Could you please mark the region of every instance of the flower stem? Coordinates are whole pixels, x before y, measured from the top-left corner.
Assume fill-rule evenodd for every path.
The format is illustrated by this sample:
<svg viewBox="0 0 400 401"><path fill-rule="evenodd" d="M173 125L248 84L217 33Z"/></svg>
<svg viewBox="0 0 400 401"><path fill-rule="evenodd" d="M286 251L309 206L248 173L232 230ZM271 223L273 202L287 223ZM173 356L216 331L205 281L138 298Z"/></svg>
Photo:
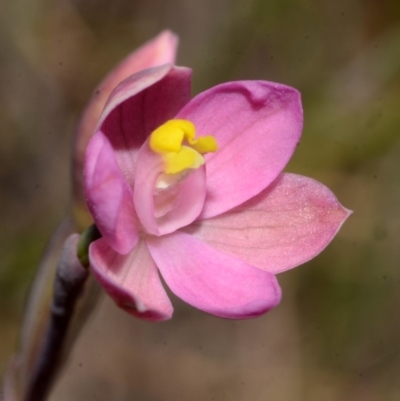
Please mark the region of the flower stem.
<svg viewBox="0 0 400 401"><path fill-rule="evenodd" d="M58 263L54 286L54 293L52 303L50 309L50 315L38 358L33 368L26 394L23 399L25 401L44 401L48 395L51 387L58 372L60 363L62 356L64 343L66 338L70 322L73 316L75 305L81 293L89 273L77 256L77 248L79 240L79 234L73 234L66 241L60 259Z"/></svg>

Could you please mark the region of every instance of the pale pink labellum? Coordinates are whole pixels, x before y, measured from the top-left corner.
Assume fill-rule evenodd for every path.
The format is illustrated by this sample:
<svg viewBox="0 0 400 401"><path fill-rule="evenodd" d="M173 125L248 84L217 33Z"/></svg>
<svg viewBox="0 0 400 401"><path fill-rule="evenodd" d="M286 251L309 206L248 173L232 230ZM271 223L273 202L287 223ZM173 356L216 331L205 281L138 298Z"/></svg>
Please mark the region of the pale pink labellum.
<svg viewBox="0 0 400 401"><path fill-rule="evenodd" d="M178 231L172 234L161 237L147 237L147 242L150 252L170 289L180 298L199 309L220 317L236 319L254 317L267 312L279 303L281 296L281 290L274 275L251 266L239 259L231 256L209 246L190 235Z"/></svg>
<svg viewBox="0 0 400 401"><path fill-rule="evenodd" d="M109 247L103 238L90 245L90 259L92 269L97 279L108 294L113 298L117 305L125 310L129 313L142 319L155 321L168 319L172 316L173 308L169 299L161 283L156 266L148 251L145 241L140 241L133 251L127 255L121 255L117 253Z"/></svg>
<svg viewBox="0 0 400 401"><path fill-rule="evenodd" d="M223 214L210 219L196 221L184 230L217 249L229 254L234 255L246 262L263 270L276 274L297 266L313 258L325 248L333 238L351 212L341 206L334 194L326 187L320 183L310 178L298 175L285 173L279 176L276 181L259 194L243 204Z"/></svg>

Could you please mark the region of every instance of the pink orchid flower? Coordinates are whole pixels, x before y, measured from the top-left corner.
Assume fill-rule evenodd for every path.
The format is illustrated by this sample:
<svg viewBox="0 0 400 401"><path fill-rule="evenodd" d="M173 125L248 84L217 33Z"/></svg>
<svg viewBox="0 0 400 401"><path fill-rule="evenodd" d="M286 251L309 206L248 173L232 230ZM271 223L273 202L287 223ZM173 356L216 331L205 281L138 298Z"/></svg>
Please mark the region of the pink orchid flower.
<svg viewBox="0 0 400 401"><path fill-rule="evenodd" d="M225 83L209 89L190 100L191 70L167 64L139 72L123 81L111 93L100 119L97 130L86 149L84 182L87 204L103 237L91 244L89 254L91 267L100 284L119 306L131 314L147 320L165 320L172 316L173 308L160 279L159 272L173 293L198 309L223 318L251 318L267 312L280 302L281 291L275 275L299 265L314 257L327 246L351 212L343 208L330 190L311 178L282 172L300 140L303 118L299 91L284 85L262 81L242 81Z"/></svg>

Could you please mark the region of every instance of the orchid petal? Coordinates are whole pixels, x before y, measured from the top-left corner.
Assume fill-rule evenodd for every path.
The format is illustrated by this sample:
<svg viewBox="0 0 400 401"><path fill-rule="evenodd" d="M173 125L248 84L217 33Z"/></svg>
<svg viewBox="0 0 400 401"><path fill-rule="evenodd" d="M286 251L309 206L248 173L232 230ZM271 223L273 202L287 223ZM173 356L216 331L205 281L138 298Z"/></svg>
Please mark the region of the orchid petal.
<svg viewBox="0 0 400 401"><path fill-rule="evenodd" d="M114 88L122 81L128 77L142 70L161 65L174 63L178 44L178 37L170 31L165 30L153 39L142 46L127 57L115 68L111 72L101 83L95 90L91 99L82 115L75 135L74 154L74 189L76 197L82 198L83 185L82 181L83 159L85 150L89 140L95 132L96 126L107 99ZM77 202L83 203L83 199L76 199Z"/></svg>
<svg viewBox="0 0 400 401"><path fill-rule="evenodd" d="M133 187L133 179L135 170L137 153L151 132L168 120L174 117L177 112L190 100L191 69L166 65L146 70L132 76L123 81L111 94L98 125L111 142L112 146L116 151L116 159L129 184Z"/></svg>
<svg viewBox="0 0 400 401"><path fill-rule="evenodd" d="M134 203L137 214L146 232L155 235L161 235L170 233L193 222L199 215L203 207L206 191L206 177L204 165L189 172L179 181L168 188L162 189L156 189L156 183L157 179L164 169L164 164L160 155L151 151L147 141L142 147L138 154L134 191Z"/></svg>
<svg viewBox="0 0 400 401"><path fill-rule="evenodd" d="M120 307L129 313L142 319L153 321L165 320L171 318L173 312L173 308L169 299L161 283L157 269L144 241L140 241L134 249L129 254L124 256L117 253L109 247L104 239L100 239L91 244L89 251L90 255L91 268L98 281L115 302Z"/></svg>
<svg viewBox="0 0 400 401"><path fill-rule="evenodd" d="M257 196L232 210L226 213L207 220L196 221L184 230L210 245L230 255L234 255L252 265L274 274L279 273L297 266L309 260L318 254L329 244L351 212L343 207L332 192L325 186L310 178L293 174L281 174L275 182Z"/></svg>
<svg viewBox="0 0 400 401"><path fill-rule="evenodd" d="M161 237L150 237L146 239L150 252L168 286L180 298L199 309L220 317L236 319L255 317L267 312L279 303L281 295L280 287L274 275L256 268L236 258L211 247L190 235L178 231L172 234Z"/></svg>
<svg viewBox="0 0 400 401"><path fill-rule="evenodd" d="M114 152L108 140L100 130L90 141L87 148L85 162L85 193L89 209L102 235L114 250L122 254L126 254L131 251L138 241L139 235L139 229L133 202L133 198L132 191L126 182L116 162Z"/></svg>
<svg viewBox="0 0 400 401"><path fill-rule="evenodd" d="M220 214L246 201L259 193L277 177L293 154L301 134L303 118L299 91L280 84L261 81L239 81L219 85L198 95L179 112L176 118L187 119L194 123L199 136L212 135L216 138L219 150L213 154L206 155L207 175L207 186L208 190L204 208L201 217L208 218Z"/></svg>

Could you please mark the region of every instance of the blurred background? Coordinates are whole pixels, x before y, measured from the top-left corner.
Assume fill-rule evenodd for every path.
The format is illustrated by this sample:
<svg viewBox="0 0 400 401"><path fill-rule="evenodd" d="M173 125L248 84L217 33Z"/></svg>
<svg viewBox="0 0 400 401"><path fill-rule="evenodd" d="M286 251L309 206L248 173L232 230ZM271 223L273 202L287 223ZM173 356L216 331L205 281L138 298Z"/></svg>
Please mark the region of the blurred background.
<svg viewBox="0 0 400 401"><path fill-rule="evenodd" d="M302 91L305 121L302 141L286 170L314 177L332 189L344 205L355 212L331 244L320 256L303 266L278 276L285 296L280 306L265 316L251 321L226 321L203 314L174 298L175 316L170 322L154 324L139 321L118 310L108 299L103 299L78 341L50 400L147 401L198 400L273 401L394 401L400 399L400 139L400 6L399 0L316 1L310 0L112 0L3 0L0 5L0 118L1 130L0 163L1 206L0 211L0 374L16 347L25 296L48 238L68 211L70 192L70 159L72 136L80 113L95 86L112 67L136 47L167 27L181 36L178 64L194 68L194 94L221 82L238 79L264 79L292 85Z"/></svg>

